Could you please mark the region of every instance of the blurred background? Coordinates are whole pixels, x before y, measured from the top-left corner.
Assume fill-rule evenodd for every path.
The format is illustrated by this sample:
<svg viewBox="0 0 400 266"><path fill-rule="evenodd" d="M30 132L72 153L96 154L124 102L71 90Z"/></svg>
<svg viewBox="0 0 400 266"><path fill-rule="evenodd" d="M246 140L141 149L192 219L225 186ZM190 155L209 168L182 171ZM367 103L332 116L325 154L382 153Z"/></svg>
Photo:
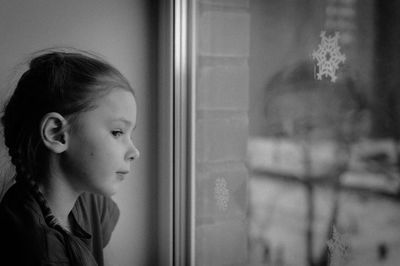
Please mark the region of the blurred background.
<svg viewBox="0 0 400 266"><path fill-rule="evenodd" d="M400 38L397 33L400 29L400 2L393 0L250 0L246 1L198 0L196 4L196 36L195 40L196 62L196 146L196 191L197 195L196 216L196 260L199 265L266 265L270 266L397 265L400 260L400 178L398 168L400 65ZM317 74L324 70L313 55L326 40L339 38L327 45L322 60L331 62L342 53L346 59L330 69L332 76L326 75L319 79Z"/></svg>
<svg viewBox="0 0 400 266"><path fill-rule="evenodd" d="M259 1L250 1L250 13L249 96L249 132L247 161L249 168L249 254L251 265L397 265L399 260L400 242L400 199L398 163L399 113L399 38L395 36L399 26L399 3L395 1L349 0ZM336 31L340 34L338 44L341 53L345 54L347 60L340 64L336 72L337 80L333 83L328 75L319 81L317 75L320 70L312 54L321 42L321 30L333 38Z"/></svg>

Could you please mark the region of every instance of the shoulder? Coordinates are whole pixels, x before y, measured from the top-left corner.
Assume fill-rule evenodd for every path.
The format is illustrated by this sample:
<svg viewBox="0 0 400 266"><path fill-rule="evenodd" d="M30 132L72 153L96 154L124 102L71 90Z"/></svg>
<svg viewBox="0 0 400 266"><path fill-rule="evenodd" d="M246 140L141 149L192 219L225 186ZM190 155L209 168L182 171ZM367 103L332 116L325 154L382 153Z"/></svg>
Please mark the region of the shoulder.
<svg viewBox="0 0 400 266"><path fill-rule="evenodd" d="M50 228L45 224L43 216L38 205L31 196L29 192L19 185L13 185L5 195L0 205L0 236L0 257L2 262L12 261L12 265L41 265L44 263L57 262L60 266L68 262L64 246L64 240L61 234L55 230Z"/></svg>

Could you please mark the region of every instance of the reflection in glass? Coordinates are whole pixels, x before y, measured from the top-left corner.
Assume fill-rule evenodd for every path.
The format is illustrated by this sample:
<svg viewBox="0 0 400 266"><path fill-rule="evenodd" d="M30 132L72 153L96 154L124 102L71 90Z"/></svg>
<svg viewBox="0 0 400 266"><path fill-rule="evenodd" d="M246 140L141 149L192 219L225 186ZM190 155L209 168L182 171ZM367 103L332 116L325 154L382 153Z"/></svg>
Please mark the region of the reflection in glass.
<svg viewBox="0 0 400 266"><path fill-rule="evenodd" d="M397 165L398 141L400 134L398 119L398 95L400 80L399 47L400 39L393 32L400 29L400 4L395 1L353 0L231 0L197 0L195 5L196 43L196 250L196 265L285 265L308 266L361 265L397 265L400 260L400 234L397 229L400 223L400 177ZM339 36L338 47L345 58L338 63L334 78L328 75L318 79L321 68L313 54L321 43L321 36ZM336 55L329 53L324 56L329 61Z"/></svg>
<svg viewBox="0 0 400 266"><path fill-rule="evenodd" d="M378 68L386 68L390 62L382 62L376 46L382 42L374 40L387 25L383 22L377 23L377 17L382 16L383 8L370 1L328 1L282 1L252 1L252 46L250 62L250 106L249 115L251 132L248 143L248 164L250 172L249 257L251 265L397 265L400 246L400 235L397 229L400 221L399 174L397 167L397 138L392 125L381 121L394 121L387 118L394 115L380 100L387 99L386 91L375 86L381 77L372 74ZM340 32L340 49L346 56L346 61L339 66L335 83L328 77L318 80L318 66L310 55L318 47L320 32L326 30L332 37L335 32ZM266 69L268 73L264 79L257 73ZM395 81L397 77L389 76L391 80ZM299 2L305 5L300 7Z"/></svg>

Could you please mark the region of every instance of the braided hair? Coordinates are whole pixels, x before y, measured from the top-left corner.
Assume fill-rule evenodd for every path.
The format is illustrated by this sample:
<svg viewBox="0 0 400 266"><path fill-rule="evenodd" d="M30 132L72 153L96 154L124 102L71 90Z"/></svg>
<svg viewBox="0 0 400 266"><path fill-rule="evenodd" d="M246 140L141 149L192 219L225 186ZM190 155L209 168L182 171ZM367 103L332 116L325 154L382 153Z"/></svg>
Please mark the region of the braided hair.
<svg viewBox="0 0 400 266"><path fill-rule="evenodd" d="M4 114L1 119L4 130L4 141L16 171L15 180L27 186L42 210L43 215L48 226L58 231L64 236L68 255L73 265L96 265L92 257L83 256L80 251L81 241L72 235L63 227L52 213L44 196L39 189L38 184L45 175L48 156L49 152L43 143L40 134L40 124L43 117L50 112L57 112L66 118L69 123L73 123L80 113L95 108L94 101L99 98L106 95L112 90L116 88L127 90L134 94L128 82L118 70L97 56L87 52L75 50L71 51L60 51L52 50L38 53L30 62L28 70L24 72L18 82L14 92L5 107Z"/></svg>

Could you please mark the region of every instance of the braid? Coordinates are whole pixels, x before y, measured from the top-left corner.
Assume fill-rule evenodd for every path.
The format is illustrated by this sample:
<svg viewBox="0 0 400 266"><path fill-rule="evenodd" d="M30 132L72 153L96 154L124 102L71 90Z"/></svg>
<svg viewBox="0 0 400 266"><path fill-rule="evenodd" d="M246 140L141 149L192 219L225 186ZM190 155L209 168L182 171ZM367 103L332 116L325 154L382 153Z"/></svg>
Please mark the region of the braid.
<svg viewBox="0 0 400 266"><path fill-rule="evenodd" d="M37 183L34 179L32 174L30 172L25 166L22 162L20 154L22 152L18 152L16 155L15 153L13 158L12 156L12 161L15 166L17 174L16 177L16 181L19 182L24 183L32 194L39 205L41 209L45 219L46 224L50 227L58 230L61 228L63 232L64 230L59 223L57 218L53 215L49 206L48 205L46 200L44 196L40 191Z"/></svg>
<svg viewBox="0 0 400 266"><path fill-rule="evenodd" d="M74 237L60 224L58 220L53 214L44 196L40 190L38 185L33 176L26 168L22 162L21 164L21 157L14 154L15 157L12 157L12 160L16 168L17 175L16 176L16 181L22 183L26 186L33 196L36 201L38 202L46 223L50 228L53 228L62 234L64 238L68 257L70 258L72 265L82 266L97 265L95 261L91 258L84 256L80 250L80 246L82 245L79 240Z"/></svg>
<svg viewBox="0 0 400 266"><path fill-rule="evenodd" d="M47 225L52 228L56 229L61 232L63 233L64 229L63 228L58 221L58 219L53 215L51 210L47 203L47 202L44 196L39 189L38 184L31 178L26 178L26 183L32 194L37 202L38 202L41 209Z"/></svg>

